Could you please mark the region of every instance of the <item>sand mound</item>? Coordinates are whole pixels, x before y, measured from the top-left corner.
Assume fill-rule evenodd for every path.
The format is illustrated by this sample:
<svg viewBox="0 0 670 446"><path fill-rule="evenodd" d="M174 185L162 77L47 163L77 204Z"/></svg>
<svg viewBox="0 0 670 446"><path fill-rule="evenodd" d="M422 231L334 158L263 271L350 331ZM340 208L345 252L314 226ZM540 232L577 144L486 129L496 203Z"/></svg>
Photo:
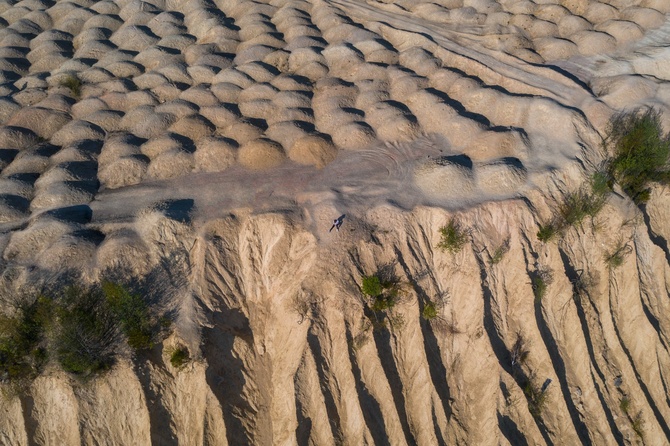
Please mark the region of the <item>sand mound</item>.
<svg viewBox="0 0 670 446"><path fill-rule="evenodd" d="M414 181L418 188L428 196L437 199L454 199L459 198L466 199L471 197L476 191L476 186L473 168L471 161L465 157L447 157L438 159L418 166L414 172Z"/></svg>
<svg viewBox="0 0 670 446"><path fill-rule="evenodd" d="M56 145L64 146L73 144L79 141L88 140L102 140L105 136L105 131L99 126L83 120L74 120L64 126L53 135L51 139L51 142Z"/></svg>
<svg viewBox="0 0 670 446"><path fill-rule="evenodd" d="M149 161L145 156L133 154L116 157L113 161L107 163L98 171L98 179L102 188L107 188L111 189L138 184L142 181L148 168Z"/></svg>
<svg viewBox="0 0 670 446"><path fill-rule="evenodd" d="M20 110L21 106L10 98L8 97L2 97L0 100L0 124L4 124L16 111Z"/></svg>
<svg viewBox="0 0 670 446"><path fill-rule="evenodd" d="M43 139L49 139L62 127L71 120L70 116L66 113L39 107L29 107L17 111L7 123L11 125L21 126L34 132L39 137Z"/></svg>
<svg viewBox="0 0 670 446"><path fill-rule="evenodd" d="M264 133L265 127L258 125L261 123L254 122L244 119L240 119L231 124L225 129L221 131L221 135L225 136L235 141L240 144L244 144L252 140L260 138Z"/></svg>
<svg viewBox="0 0 670 446"><path fill-rule="evenodd" d="M39 142L39 137L32 131L24 127L4 125L5 126L0 127L0 147L4 148L23 149L33 146Z"/></svg>
<svg viewBox="0 0 670 446"><path fill-rule="evenodd" d="M194 154L195 170L207 172L219 172L224 170L234 164L236 157L237 145L230 140L219 137L207 137L198 141L196 145L196 150Z"/></svg>
<svg viewBox="0 0 670 446"><path fill-rule="evenodd" d="M184 151L189 151L191 141L184 138L179 135L169 133L158 137L152 138L145 142L141 147L142 153L152 159L163 153L171 150Z"/></svg>
<svg viewBox="0 0 670 446"><path fill-rule="evenodd" d="M45 171L49 163L49 157L50 153L42 150L40 146L25 150L18 154L8 166L4 168L2 174L6 176L18 174L40 174Z"/></svg>
<svg viewBox="0 0 670 446"><path fill-rule="evenodd" d="M172 149L163 151L153 158L150 163L147 172L148 176L157 179L168 179L184 175L191 172L194 166L193 154L191 152L177 149Z"/></svg>
<svg viewBox="0 0 670 446"><path fill-rule="evenodd" d="M0 194L0 222L2 223L12 221L20 220L29 216L30 214L29 209L30 201L23 197L9 194Z"/></svg>
<svg viewBox="0 0 670 446"><path fill-rule="evenodd" d="M238 160L241 165L250 169L256 170L267 169L280 165L286 158L283 148L280 144L271 140L263 138L258 138L245 143L241 146L238 152Z"/></svg>
<svg viewBox="0 0 670 446"><path fill-rule="evenodd" d="M333 142L340 148L352 150L363 149L369 145L375 140L376 136L375 132L366 122L355 121L338 126L332 133Z"/></svg>
<svg viewBox="0 0 670 446"><path fill-rule="evenodd" d="M31 202L31 210L47 209L91 202L98 188L97 180L94 181L55 182L47 185L42 188L36 189L34 198Z"/></svg>
<svg viewBox="0 0 670 446"><path fill-rule="evenodd" d="M320 169L335 159L337 155L337 149L333 144L330 138L320 135L307 135L296 140L288 151L288 157L292 160L300 164L313 165Z"/></svg>
<svg viewBox="0 0 670 446"><path fill-rule="evenodd" d="M476 184L479 189L486 194L507 196L516 192L527 182L527 174L525 169L518 159L503 159L483 164L479 164L476 169Z"/></svg>
<svg viewBox="0 0 670 446"><path fill-rule="evenodd" d="M215 131L215 126L208 120L204 117L198 114L187 116L180 119L169 127L168 130L173 133L181 135L194 141L198 141L200 139L210 135Z"/></svg>

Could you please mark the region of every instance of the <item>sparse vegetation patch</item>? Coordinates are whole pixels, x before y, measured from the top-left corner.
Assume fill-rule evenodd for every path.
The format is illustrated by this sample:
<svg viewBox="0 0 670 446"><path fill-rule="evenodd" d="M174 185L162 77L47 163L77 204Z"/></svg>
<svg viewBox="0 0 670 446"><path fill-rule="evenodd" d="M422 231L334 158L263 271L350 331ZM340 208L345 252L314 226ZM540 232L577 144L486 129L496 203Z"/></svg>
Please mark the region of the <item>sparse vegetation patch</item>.
<svg viewBox="0 0 670 446"><path fill-rule="evenodd" d="M544 224L540 224L537 236L540 241L544 242L548 242L571 227L581 225L587 217L594 218L602 209L610 192L607 180L607 176L601 171L597 171L590 178L588 184L584 185L578 190L567 195L559 207L559 212L552 220Z"/></svg>
<svg viewBox="0 0 670 446"><path fill-rule="evenodd" d="M529 411L534 418L539 419L541 416L545 408L547 400L547 391L545 386L541 386L534 382L533 379L529 379L526 383L523 390L527 400Z"/></svg>
<svg viewBox="0 0 670 446"><path fill-rule="evenodd" d="M467 231L461 227L462 226L452 218L447 225L440 228L441 239L437 246L444 250L446 250L453 254L459 252L467 242Z"/></svg>
<svg viewBox="0 0 670 446"><path fill-rule="evenodd" d="M426 320L431 320L437 317L437 310L436 305L429 301L427 301L424 305L422 313L422 317Z"/></svg>
<svg viewBox="0 0 670 446"><path fill-rule="evenodd" d="M636 435L641 439L645 438L644 437L644 419L641 411L639 411L631 421L631 426Z"/></svg>
<svg viewBox="0 0 670 446"><path fill-rule="evenodd" d="M659 110L648 109L622 113L612 121L605 144L612 156L608 163L607 170L611 181L616 181L633 201L639 204L648 201L650 194L649 185L653 182L658 182L664 184L670 183L670 171L667 164L670 153L670 139L668 134L663 132Z"/></svg>
<svg viewBox="0 0 670 446"><path fill-rule="evenodd" d="M69 89L72 95L75 99L79 99L81 96L82 82L77 76L73 75L68 75L61 80L60 85Z"/></svg>
<svg viewBox="0 0 670 446"><path fill-rule="evenodd" d="M0 314L0 380L15 384L34 379L39 374L50 357L65 371L82 378L91 376L109 369L124 350L125 344L135 349L151 348L165 330L165 317L159 318L152 314L141 296L130 292L120 285L110 283L90 287L68 286L56 292L34 297L22 297L14 309L3 309L5 314Z"/></svg>
<svg viewBox="0 0 670 446"><path fill-rule="evenodd" d="M508 238L499 246L495 249L490 258L489 263L493 265L498 264L503 258L510 248L510 242Z"/></svg>
<svg viewBox="0 0 670 446"><path fill-rule="evenodd" d="M627 243L622 242L624 241L619 241L614 250L610 252L605 254L604 258L605 262L610 269L611 270L615 269L623 265L626 256L632 252L632 247Z"/></svg>
<svg viewBox="0 0 670 446"><path fill-rule="evenodd" d="M178 369L186 365L190 360L190 355L187 347L183 346L178 346L171 351L170 356L170 362L172 366Z"/></svg>
<svg viewBox="0 0 670 446"><path fill-rule="evenodd" d="M550 269L546 268L538 268L531 276L531 281L532 287L536 302L540 302L546 294L548 287L553 281L553 273Z"/></svg>
<svg viewBox="0 0 670 446"><path fill-rule="evenodd" d="M371 320L373 327L381 328L385 326L385 320L388 319L393 325L400 326L405 322L401 314L392 314L391 311L399 301L402 287L398 280L390 274L390 269L386 268L382 268L377 274L362 277L361 292L370 299L368 308L371 310L374 316Z"/></svg>
<svg viewBox="0 0 670 446"><path fill-rule="evenodd" d="M154 343L154 337L161 329L152 322L148 306L141 296L136 293L132 293L120 285L110 282L103 282L102 288L106 301L114 315L121 325L123 331L127 337L127 341L129 346L136 350L153 348Z"/></svg>
<svg viewBox="0 0 670 446"><path fill-rule="evenodd" d="M512 348L510 353L511 359L511 363L512 367L519 367L524 364L528 356L529 352L526 348L526 342L524 338L521 333L517 333L516 340Z"/></svg>
<svg viewBox="0 0 670 446"><path fill-rule="evenodd" d="M545 243L551 241L555 237L557 233L557 229L554 224L550 222L544 225L539 225L539 230L537 236L539 240Z"/></svg>
<svg viewBox="0 0 670 446"><path fill-rule="evenodd" d="M40 297L31 303L20 302L11 315L0 315L0 381L17 382L33 378L39 374L48 357L46 346L46 331L48 327L51 310L50 300Z"/></svg>

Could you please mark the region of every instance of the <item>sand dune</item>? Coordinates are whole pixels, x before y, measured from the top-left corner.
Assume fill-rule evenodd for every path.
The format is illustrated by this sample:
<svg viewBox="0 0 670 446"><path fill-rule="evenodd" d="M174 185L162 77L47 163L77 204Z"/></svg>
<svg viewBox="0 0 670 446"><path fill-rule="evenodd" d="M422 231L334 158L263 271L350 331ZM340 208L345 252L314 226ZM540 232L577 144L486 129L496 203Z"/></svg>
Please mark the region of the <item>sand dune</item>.
<svg viewBox="0 0 670 446"><path fill-rule="evenodd" d="M613 114L649 104L661 110L669 127L670 3L666 0L268 0L0 0L0 279L20 287L77 270L89 281L121 265L136 276L144 276L170 259L182 259L169 293L177 315L175 332L147 358L125 359L85 389L54 369L36 379L28 396L0 401L0 444L634 444L633 418L618 407L624 395L645 418L644 444L666 444L670 435L668 320L664 273L668 266L667 189L655 188L645 214L618 196L609 200L602 231L575 230L561 244L545 245L536 241L537 226L601 159L601 142ZM398 310L406 324L384 332L369 328L359 287L361 276L389 266L403 282L414 284ZM530 364L541 379L551 378L550 409L541 420L529 413L521 379L508 359L519 332L529 339ZM455 257L436 249L440 228L453 214L472 230L470 248ZM633 253L623 269L610 272L601 259L624 233ZM530 281L544 265L555 271L550 296L535 303ZM601 277L595 292L579 301L571 298L576 275L588 270ZM166 359L170 346L186 343L196 359L186 370L175 370ZM427 301L438 305L438 323L420 318ZM501 264L490 263L492 253L503 244L510 250ZM347 215L341 231L326 232L337 215Z"/></svg>

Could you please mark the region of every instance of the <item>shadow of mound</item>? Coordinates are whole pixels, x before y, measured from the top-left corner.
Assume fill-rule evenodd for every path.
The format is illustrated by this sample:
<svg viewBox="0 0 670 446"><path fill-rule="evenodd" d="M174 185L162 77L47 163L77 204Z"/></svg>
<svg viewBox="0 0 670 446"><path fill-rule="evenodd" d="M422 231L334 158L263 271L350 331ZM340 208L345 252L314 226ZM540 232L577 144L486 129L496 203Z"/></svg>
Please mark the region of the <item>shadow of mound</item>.
<svg viewBox="0 0 670 446"><path fill-rule="evenodd" d="M187 222L191 220L191 214L194 208L194 199L176 199L174 200L167 200L161 203L157 208L159 210L170 219L182 222Z"/></svg>

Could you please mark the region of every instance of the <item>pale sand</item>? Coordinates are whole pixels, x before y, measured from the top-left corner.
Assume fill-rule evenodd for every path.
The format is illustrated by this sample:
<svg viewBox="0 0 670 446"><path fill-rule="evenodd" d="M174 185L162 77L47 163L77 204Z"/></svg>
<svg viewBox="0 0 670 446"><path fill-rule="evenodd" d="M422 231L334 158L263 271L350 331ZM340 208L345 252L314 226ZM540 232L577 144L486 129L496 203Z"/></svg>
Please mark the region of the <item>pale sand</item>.
<svg viewBox="0 0 670 446"><path fill-rule="evenodd" d="M482 203L529 196L570 176L576 160L593 162L611 116L621 110L651 105L661 110L670 125L670 0L448 0L320 1L150 0L95 1L0 0L0 245L4 268L81 269L103 270L131 257L130 270L144 273L161 253L146 253L146 245L183 242L164 239L238 212L245 215L272 211L282 215L299 215L318 243L329 243L327 228L334 217L346 213L352 220L388 204L408 211L425 205L451 210L467 209Z"/></svg>
<svg viewBox="0 0 670 446"><path fill-rule="evenodd" d="M613 112L645 104L668 109L667 54L662 45L670 40L669 3L651 0L572 1L452 0L434 3L397 1L358 3L347 0L311 3L291 0L268 4L225 2L90 2L48 4L44 2L1 3L0 58L1 75L0 140L3 185L0 217L7 230L24 226L33 213L71 205L91 205L96 222L130 217L160 198L194 198L194 219L204 221L248 205L266 209L292 202L311 213L324 204L354 213L388 200L408 209L421 203L455 208L522 195L541 182L545 174L567 165L601 137ZM262 179L269 180L261 193L255 184ZM303 190L295 187L295 176L302 177Z"/></svg>

